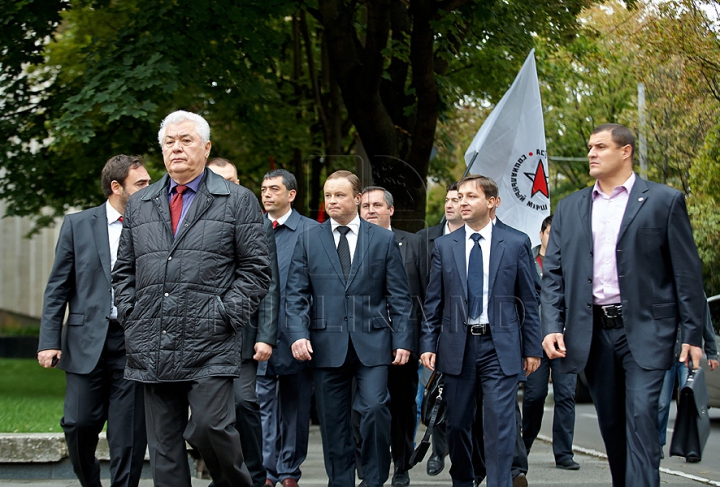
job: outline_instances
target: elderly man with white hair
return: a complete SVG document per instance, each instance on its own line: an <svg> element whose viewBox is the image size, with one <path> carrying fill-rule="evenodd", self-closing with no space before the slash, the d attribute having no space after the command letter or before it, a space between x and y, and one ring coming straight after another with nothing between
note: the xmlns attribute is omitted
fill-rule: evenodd
<svg viewBox="0 0 720 487"><path fill-rule="evenodd" d="M239 375L241 362L242 330L268 289L271 277L269 254L259 204L254 194L240 185L231 184L205 167L211 146L209 125L200 115L178 110L167 116L160 126L159 140L168 174L156 183L133 195L127 205L113 278L118 317L124 328L127 353L126 378L144 383L148 442L154 484L158 487L191 487L185 440L201 454L216 486L251 486L251 480L243 459L239 434L235 427L233 379Z"/></svg>

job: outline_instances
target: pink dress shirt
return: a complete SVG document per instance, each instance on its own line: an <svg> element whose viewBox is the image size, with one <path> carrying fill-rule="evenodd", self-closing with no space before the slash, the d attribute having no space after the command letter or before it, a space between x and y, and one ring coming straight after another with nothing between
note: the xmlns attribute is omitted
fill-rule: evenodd
<svg viewBox="0 0 720 487"><path fill-rule="evenodd" d="M592 193L593 204L592 209L593 264L593 303L597 305L617 304L621 302L616 257L616 244L621 224L630 194L636 178L634 171L623 185L615 187L609 196L602 191L596 180Z"/></svg>

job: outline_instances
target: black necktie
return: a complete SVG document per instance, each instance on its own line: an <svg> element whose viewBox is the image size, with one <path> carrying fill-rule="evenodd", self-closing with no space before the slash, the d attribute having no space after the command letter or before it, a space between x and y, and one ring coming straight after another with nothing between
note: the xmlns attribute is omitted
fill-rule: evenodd
<svg viewBox="0 0 720 487"><path fill-rule="evenodd" d="M476 319L482 314L483 308L483 290L484 286L483 269L483 256L479 241L482 237L478 232L470 236L473 240L474 244L469 257L467 282L468 294L468 308L470 319Z"/></svg>
<svg viewBox="0 0 720 487"><path fill-rule="evenodd" d="M337 249L338 255L345 279L347 280L349 273L351 265L351 259L349 245L346 235L350 230L350 228L346 226L338 226L336 230L340 233L340 237Z"/></svg>

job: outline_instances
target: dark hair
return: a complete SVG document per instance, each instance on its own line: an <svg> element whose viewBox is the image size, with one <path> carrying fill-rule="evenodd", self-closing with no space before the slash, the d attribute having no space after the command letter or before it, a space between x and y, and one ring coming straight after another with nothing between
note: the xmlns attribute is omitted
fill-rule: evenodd
<svg viewBox="0 0 720 487"><path fill-rule="evenodd" d="M550 215L544 219L541 225L541 232L545 232L545 231L552 223L553 216L552 214Z"/></svg>
<svg viewBox="0 0 720 487"><path fill-rule="evenodd" d="M458 189L458 183L457 181L449 183L446 187L446 192L455 191L459 190Z"/></svg>
<svg viewBox="0 0 720 487"><path fill-rule="evenodd" d="M389 191L382 187L378 186L367 186L362 191L363 196L366 193L373 191L382 191L384 199L386 203L388 209L394 206L394 199L392 195Z"/></svg>
<svg viewBox="0 0 720 487"><path fill-rule="evenodd" d="M494 180L485 176L479 175L469 175L464 178L458 182L458 188L464 184L471 182L475 182L476 186L483 190L484 196L488 199L492 197L498 198L498 187Z"/></svg>
<svg viewBox="0 0 720 487"><path fill-rule="evenodd" d="M144 160L139 156L130 156L122 154L113 157L108 160L102 170L101 175L101 184L103 192L106 198L112 194L112 182L116 181L124 188L126 179L130 169L135 169L145 165Z"/></svg>
<svg viewBox="0 0 720 487"><path fill-rule="evenodd" d="M215 166L220 167L224 167L228 165L232 167L237 173L237 168L233 163L228 160L224 158L221 158L217 157L206 162L206 166L214 165Z"/></svg>
<svg viewBox="0 0 720 487"><path fill-rule="evenodd" d="M326 181L334 179L346 179L351 184L353 192L353 196L362 193L362 188L360 180L358 176L351 172L346 170L339 170L334 172L327 177Z"/></svg>
<svg viewBox="0 0 720 487"><path fill-rule="evenodd" d="M297 191L297 181L294 175L290 172L284 169L275 169L268 172L263 176L263 180L281 177L283 183L288 191L293 190Z"/></svg>
<svg viewBox="0 0 720 487"><path fill-rule="evenodd" d="M630 145L632 150L631 155L631 162L635 152L635 136L628 128L620 124L612 123L607 123L596 126L591 135L607 131L611 132L611 137L614 143L621 147L628 145Z"/></svg>

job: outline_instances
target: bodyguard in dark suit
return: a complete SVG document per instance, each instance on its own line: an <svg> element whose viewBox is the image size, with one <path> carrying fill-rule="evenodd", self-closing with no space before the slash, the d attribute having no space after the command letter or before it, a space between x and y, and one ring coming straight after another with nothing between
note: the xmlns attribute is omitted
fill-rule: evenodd
<svg viewBox="0 0 720 487"><path fill-rule="evenodd" d="M67 383L63 417L61 421L74 470L82 486L100 486L100 466L95 454L99 435L107 420L107 435L110 452L111 486L138 486L144 458L146 443L142 386L123 378L126 356L123 330L117 320L117 313L113 305L111 287L111 270L116 258L124 210L129 196L149 184L150 178L140 158L119 154L108 161L102 171L102 186L107 202L99 206L66 217L61 228L54 263L45 292L37 359L42 367L56 367L65 370ZM68 319L63 326L63 320L69 307Z"/></svg>
<svg viewBox="0 0 720 487"><path fill-rule="evenodd" d="M597 179L595 186L574 193L560 202L555 213L543 269L542 302L544 349L549 358L558 360L555 370L574 374L585 370L609 460L614 486L654 487L659 485L660 446L657 432L658 400L665 372L674 362L673 353L677 331L681 329L682 343L681 362L692 358L694 368L700 365L704 304L700 261L693 238L683 194L669 187L639 179L632 170L635 137L625 126L606 123L595 128L589 142L590 175Z"/></svg>
<svg viewBox="0 0 720 487"><path fill-rule="evenodd" d="M363 190L360 209L360 214L363 219L393 232L401 252L412 301L412 311L409 318L409 324L413 337L413 350L418 350L422 312L428 276L427 252L423 245L423 239L417 235L391 227L392 216L394 212L393 198L391 193L381 187L371 186ZM391 450L394 467L392 485L396 487L404 487L410 484L408 472L410 459L413 452L417 412L416 399L418 384L418 357L413 353L407 364L389 368L388 385L390 395L391 427Z"/></svg>
<svg viewBox="0 0 720 487"><path fill-rule="evenodd" d="M390 463L390 426L389 395L387 387L388 367L407 363L412 351L412 336L408 324L411 302L400 250L393 233L361 220L358 215L361 188L359 178L348 171L337 171L329 176L324 186L325 208L330 220L303 233L297 241L286 288L288 329L294 357L299 360L311 360L314 367L314 381L323 441L326 469L331 487L349 487L355 484L355 459L351 423L351 408L359 412L362 443L361 460L365 483L370 487L379 487L387 480ZM353 378L357 384L353 400Z"/></svg>
<svg viewBox="0 0 720 487"><path fill-rule="evenodd" d="M272 278L268 293L260 302L258 308L251 317L249 324L242 329L242 358L240 374L234 381L234 389L236 420L236 428L240 434L241 445L247 467L252 479L254 487L261 487L266 483L267 474L263 462L263 439L260 406L256 392L256 376L259 365L270 359L276 342L277 326L280 299L276 245L273 227L265 218L263 222L268 243L272 273ZM237 170L234 164L224 158L215 158L208 162L208 168L228 181L239 184Z"/></svg>
<svg viewBox="0 0 720 487"><path fill-rule="evenodd" d="M510 469L516 438L515 406L518 374L534 372L540 360L539 318L534 272L528 256L529 242L518 233L493 226L489 218L498 192L495 182L482 176L470 176L459 183L458 194L465 227L436 240L425 306L427 325L421 337L421 359L426 367L445 373L449 446L452 463L450 473L455 486L472 486L475 478L472 460L472 427L476 406L483 406L485 453L488 485L509 487L512 483Z"/></svg>
<svg viewBox="0 0 720 487"><path fill-rule="evenodd" d="M259 367L256 387L261 409L263 433L263 460L267 473L266 484L271 485L280 482L286 487L296 487L301 475L300 468L307 455L312 393L312 373L306 362L297 361L292 355L290 339L288 335L286 310L286 288L290 265L296 243L305 230L317 226L317 222L299 214L292 206L297 190L297 181L293 174L283 169L269 171L264 177L261 188L262 202L267 211L266 220L274 229L278 255L281 311L278 318L277 335L277 347L270 360Z"/></svg>

